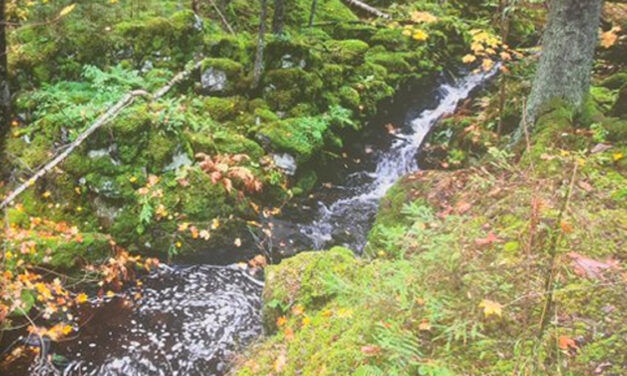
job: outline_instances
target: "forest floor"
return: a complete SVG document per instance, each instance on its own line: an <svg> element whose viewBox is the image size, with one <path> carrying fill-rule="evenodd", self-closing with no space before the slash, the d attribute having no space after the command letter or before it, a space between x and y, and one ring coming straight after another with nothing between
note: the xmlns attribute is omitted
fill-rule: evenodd
<svg viewBox="0 0 627 376"><path fill-rule="evenodd" d="M9 58L15 111L1 172L10 179L0 182L1 199L76 139L94 120L130 90L156 91L193 62L201 67L159 100L139 100L95 133L55 169L23 193L4 213L0 284L0 330L33 325L32 332L58 341L81 329L75 313L91 301L102 301L137 283L136 278L162 261L225 264L247 260L261 252L252 233L264 234L263 221L296 197L306 197L347 154L353 142L405 86L432 87L439 76L492 69L502 61L501 78L440 123L425 143L420 164L428 169L402 178L384 197L362 258L343 248L301 254L266 268L264 317L267 335L236 360L236 375L537 375L619 375L627 366L625 316L626 144L627 76L625 54L626 6L607 3L590 99L580 114L556 102L547 107L535 128L516 133L536 63L535 50L545 16L543 8L527 4L512 10L507 44L500 39L496 5L486 1L369 1L389 13L393 20L373 19L338 0L320 2L314 25L308 27L310 0L286 1L285 33L267 36L260 87L252 85L259 21L259 2L232 0L221 20L208 4L195 14L178 0L112 1L86 0L61 18L57 1L39 4L9 32ZM0 372L9 369L13 354L0 363Z"/></svg>

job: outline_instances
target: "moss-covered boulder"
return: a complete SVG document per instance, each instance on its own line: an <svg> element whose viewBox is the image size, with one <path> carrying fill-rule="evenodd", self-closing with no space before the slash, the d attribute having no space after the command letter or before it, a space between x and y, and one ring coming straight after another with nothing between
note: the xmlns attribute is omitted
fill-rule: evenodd
<svg viewBox="0 0 627 376"><path fill-rule="evenodd" d="M322 148L324 144L324 136L330 124L322 117L317 117L313 117L291 118L272 123L260 129L257 136L262 143L267 142L269 147L277 151L287 152L295 156L298 162L302 163L307 161L313 157L314 153Z"/></svg>
<svg viewBox="0 0 627 376"><path fill-rule="evenodd" d="M200 80L203 93L210 95L215 94L225 95L240 92L247 88L247 80L244 76L244 72L242 64L227 58L210 58L203 60L200 71Z"/></svg>
<svg viewBox="0 0 627 376"><path fill-rule="evenodd" d="M338 247L325 252L303 252L293 257L283 260L280 264L271 266L266 269L266 287L263 293L264 302L263 315L264 326L268 331L273 332L277 329L276 324L277 318L285 314L297 302L304 305L308 309L319 307L329 298L334 295L325 287L325 273L347 273L357 265L358 261L350 250Z"/></svg>

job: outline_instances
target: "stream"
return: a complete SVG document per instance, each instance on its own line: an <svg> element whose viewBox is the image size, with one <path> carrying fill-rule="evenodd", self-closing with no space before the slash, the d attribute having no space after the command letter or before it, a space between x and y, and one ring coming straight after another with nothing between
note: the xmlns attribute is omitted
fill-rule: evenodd
<svg viewBox="0 0 627 376"><path fill-rule="evenodd" d="M100 375L104 376L177 375L224 375L234 354L262 333L261 314L263 282L253 277L250 269L234 265L226 266L196 265L164 267L142 280L141 297L135 303L131 298L139 292L132 288L89 312L83 313L85 323L77 339L53 345L54 354L65 367L61 372L51 366L35 362L16 369L14 375ZM407 113L405 123L391 136L382 128L375 137L385 142L373 142L368 148L365 159L338 184L320 188L314 193L315 201L306 215L302 213L289 216L284 221L289 223L294 235L303 239L298 250L327 248L334 245L344 245L360 253L366 243L368 230L372 224L379 202L391 185L401 176L418 169L416 156L424 139L438 119L455 111L457 105L495 73L473 74L462 79L441 85L430 93L419 93L431 103ZM312 221L299 221L303 218L316 218Z"/></svg>

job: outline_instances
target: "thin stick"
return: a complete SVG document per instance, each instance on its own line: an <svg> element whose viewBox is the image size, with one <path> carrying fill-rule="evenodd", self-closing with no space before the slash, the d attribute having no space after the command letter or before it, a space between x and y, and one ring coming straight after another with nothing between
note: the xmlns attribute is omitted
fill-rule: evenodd
<svg viewBox="0 0 627 376"><path fill-rule="evenodd" d="M228 21L220 10L218 6L216 4L214 0L209 0L212 6L218 15L221 19L222 22L231 34L235 34L234 30L231 26Z"/></svg>

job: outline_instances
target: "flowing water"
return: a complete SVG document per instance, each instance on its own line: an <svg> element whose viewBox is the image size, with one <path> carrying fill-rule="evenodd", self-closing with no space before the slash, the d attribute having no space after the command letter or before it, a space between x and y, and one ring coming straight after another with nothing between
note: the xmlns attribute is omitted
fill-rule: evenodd
<svg viewBox="0 0 627 376"><path fill-rule="evenodd" d="M460 81L440 86L436 92L436 106L425 110L409 121L396 136L391 145L384 150L377 151L374 156L376 167L374 171L360 171L349 175L344 185L333 189L341 191L340 197L330 204L319 202L319 217L311 223L300 225L301 232L310 239L315 249L326 249L334 245L343 245L360 252L366 244L368 232L381 199L389 188L402 176L418 169L417 154L423 141L436 122L444 116L453 112L461 101L469 96L471 92L495 74L496 70L487 73L470 75Z"/></svg>
<svg viewBox="0 0 627 376"><path fill-rule="evenodd" d="M67 359L64 375L140 376L147 375L223 375L234 352L262 333L261 316L261 292L264 284L251 276L250 271L236 266L219 266L198 265L189 267L164 267L143 280L142 298L132 299L139 292L134 288L82 317L86 323L77 339L54 346L52 350L58 357ZM435 93L435 105L421 112L394 136L392 142L371 153L372 160L363 166L373 166L372 171L364 170L350 174L340 186L336 187L332 202L320 201L316 219L308 223L294 223L294 227L308 238L315 249L322 249L335 244L344 244L357 251L362 249L379 202L389 187L402 175L418 169L416 155L423 140L433 126L441 117L454 111L459 103L495 72L471 75L457 82L442 85ZM35 362L21 372L15 371L15 375L48 375L61 373L50 366Z"/></svg>

